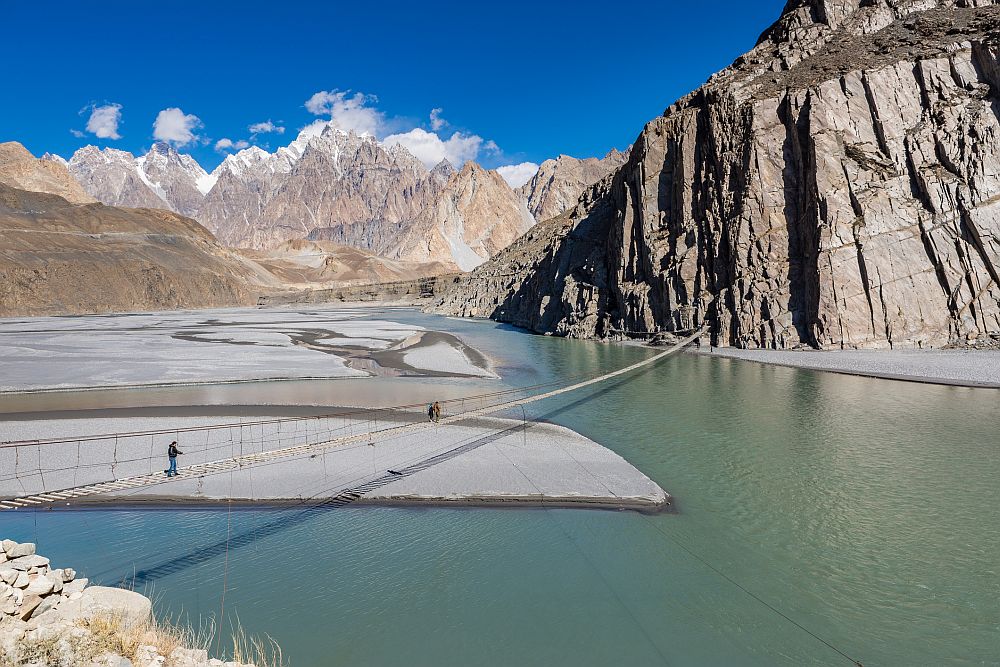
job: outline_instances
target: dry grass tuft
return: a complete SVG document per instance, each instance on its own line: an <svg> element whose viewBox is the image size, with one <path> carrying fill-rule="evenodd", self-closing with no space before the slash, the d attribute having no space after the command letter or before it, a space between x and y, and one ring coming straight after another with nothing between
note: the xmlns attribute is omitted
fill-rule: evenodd
<svg viewBox="0 0 1000 667"><path fill-rule="evenodd" d="M232 635L232 653L231 660L240 664L253 665L257 667L285 667L282 651L278 643L272 638L268 636L264 638L247 635L242 625L237 617Z"/></svg>
<svg viewBox="0 0 1000 667"><path fill-rule="evenodd" d="M91 634L84 654L90 658L106 653L115 653L136 662L141 646L153 646L159 654L168 657L178 648L197 649L206 649L213 633L211 627L202 627L197 630L186 624L173 622L169 619L159 621L153 618L140 622L128 622L121 614L103 613L81 623Z"/></svg>
<svg viewBox="0 0 1000 667"><path fill-rule="evenodd" d="M136 662L141 646L154 646L160 655L168 657L164 667L171 667L170 655L178 648L208 651L216 634L214 622L202 623L197 629L186 623L167 618L161 621L151 618L142 622L129 622L120 614L103 613L81 623L91 634L87 641L87 646L78 648L78 656L88 659L107 653L115 653ZM243 664L253 665L257 667L285 667L281 648L270 636L263 639L247 634L237 618L232 630L232 655L227 659Z"/></svg>
<svg viewBox="0 0 1000 667"><path fill-rule="evenodd" d="M43 638L25 639L18 644L18 654L16 660L12 662L5 654L5 664L13 664L22 665L32 663L54 667L74 667L73 663L66 661L64 653L59 647L60 637L56 635L52 635Z"/></svg>

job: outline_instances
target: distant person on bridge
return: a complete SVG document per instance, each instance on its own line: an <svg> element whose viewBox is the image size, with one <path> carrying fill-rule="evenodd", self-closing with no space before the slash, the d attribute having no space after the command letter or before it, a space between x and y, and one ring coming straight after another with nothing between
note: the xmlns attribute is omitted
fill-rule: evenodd
<svg viewBox="0 0 1000 667"><path fill-rule="evenodd" d="M169 468L165 472L168 477L177 475L177 464L176 457L180 454L184 453L178 449L176 441L172 441L168 447Z"/></svg>
<svg viewBox="0 0 1000 667"><path fill-rule="evenodd" d="M433 418L436 423L440 421L441 413L441 407L439 402L435 401L432 406L433 410Z"/></svg>
<svg viewBox="0 0 1000 667"><path fill-rule="evenodd" d="M432 403L428 404L427 413L428 417L428 421L434 421L434 417L435 413L434 408L434 404Z"/></svg>

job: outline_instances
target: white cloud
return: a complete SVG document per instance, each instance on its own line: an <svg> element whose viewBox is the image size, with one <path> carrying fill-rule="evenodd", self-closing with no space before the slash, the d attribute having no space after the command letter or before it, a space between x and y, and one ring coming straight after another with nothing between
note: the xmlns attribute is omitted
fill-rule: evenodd
<svg viewBox="0 0 1000 667"><path fill-rule="evenodd" d="M322 119L318 119L299 129L300 135L306 137L319 136L326 127L330 125L330 121Z"/></svg>
<svg viewBox="0 0 1000 667"><path fill-rule="evenodd" d="M432 130L437 131L443 128L448 122L440 116L443 112L443 108L433 108L430 113L430 123Z"/></svg>
<svg viewBox="0 0 1000 667"><path fill-rule="evenodd" d="M251 145L246 140L240 140L235 142L228 138L221 138L215 144L215 150L219 152L225 152L235 150L241 150L249 147Z"/></svg>
<svg viewBox="0 0 1000 667"><path fill-rule="evenodd" d="M69 131L74 137L81 138L85 137L87 135L85 133L81 131L74 128L71 128Z"/></svg>
<svg viewBox="0 0 1000 667"><path fill-rule="evenodd" d="M86 130L99 138L116 140L122 138L118 131L118 126L121 120L121 113L122 105L115 103L111 103L100 106L90 105L91 114L86 125Z"/></svg>
<svg viewBox="0 0 1000 667"><path fill-rule="evenodd" d="M531 162L524 162L514 165L507 165L499 167L496 170L512 188L518 188L525 184L536 174L539 168L538 164Z"/></svg>
<svg viewBox="0 0 1000 667"><path fill-rule="evenodd" d="M331 124L345 131L353 131L360 135L377 135L384 122L384 114L368 104L377 101L376 97L358 92L351 95L349 91L330 90L332 91L320 91L311 96L305 103L306 108L315 115L329 115Z"/></svg>
<svg viewBox="0 0 1000 667"><path fill-rule="evenodd" d="M392 131L392 127L409 126L405 119L389 117L372 104L378 101L375 96L347 91L332 90L316 92L305 103L305 107L312 113L319 116L329 115L329 120L321 118L300 128L300 137L319 136L328 125L344 130L352 130L359 134L380 137L383 133ZM467 161L476 159L482 151L494 156L497 160L502 159L502 153L496 143L475 134L456 131L445 139L438 131L450 125L442 116L443 108L437 107L430 110L429 119L430 131L419 127L403 132L396 132L382 138L381 143L385 146L402 145L428 168L432 168L445 158L458 168Z"/></svg>
<svg viewBox="0 0 1000 667"><path fill-rule="evenodd" d="M406 148L426 166L431 169L443 159L448 159L454 166L459 167L467 161L476 158L484 141L479 135L467 135L456 131L448 140L443 140L436 134L419 128L415 128L406 133L394 134L386 137L383 141L383 145L401 144Z"/></svg>
<svg viewBox="0 0 1000 667"><path fill-rule="evenodd" d="M179 147L192 143L200 139L193 131L203 126L201 120L193 114L184 114L180 108L168 108L160 111L154 123L154 139L173 143Z"/></svg>
<svg viewBox="0 0 1000 667"><path fill-rule="evenodd" d="M252 124L248 128L249 132L253 135L264 133L272 133L283 134L286 128L283 126L275 124L270 120Z"/></svg>

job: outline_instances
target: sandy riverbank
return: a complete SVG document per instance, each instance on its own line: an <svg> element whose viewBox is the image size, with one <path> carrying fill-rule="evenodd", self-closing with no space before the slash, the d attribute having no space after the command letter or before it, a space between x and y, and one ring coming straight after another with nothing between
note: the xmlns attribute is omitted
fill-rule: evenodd
<svg viewBox="0 0 1000 667"><path fill-rule="evenodd" d="M731 348L702 348L695 353L784 366L895 380L987 388L1000 388L1000 351L962 350L833 350L825 351L803 350L754 350Z"/></svg>
<svg viewBox="0 0 1000 667"><path fill-rule="evenodd" d="M452 334L392 320L396 309L385 307L314 306L259 309L230 309L94 316L0 319L0 393L55 391L288 381L307 379L346 379L379 376L496 378L489 359Z"/></svg>
<svg viewBox="0 0 1000 667"><path fill-rule="evenodd" d="M280 505L324 500L353 490L364 504L431 505L607 507L658 510L666 508L670 497L656 484L617 454L569 429L549 424L497 418L478 418L436 426L368 444L355 443L296 459L281 460L213 475L187 479L168 479L140 490L111 494L98 499L106 503L175 506L179 504L216 504L234 499L241 503ZM375 426L374 415L333 418L329 423L264 423L202 431L176 431L122 438L60 442L20 451L18 458L11 449L0 449L0 466L19 474L0 478L0 496L13 496L154 472L167 466L164 456L167 442L177 438L184 453L178 464L185 466L314 441L318 427L332 429L329 436L363 432ZM219 418L120 417L108 419L58 419L0 423L0 441L34 438L56 438L125 431L192 428L230 422ZM424 420L421 413L379 414L381 427Z"/></svg>

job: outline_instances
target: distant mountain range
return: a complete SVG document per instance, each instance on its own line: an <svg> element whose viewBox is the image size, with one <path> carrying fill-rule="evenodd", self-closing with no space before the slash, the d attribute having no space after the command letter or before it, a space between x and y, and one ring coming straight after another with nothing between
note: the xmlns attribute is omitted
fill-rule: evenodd
<svg viewBox="0 0 1000 667"><path fill-rule="evenodd" d="M226 246L268 251L290 240L309 239L355 247L385 258L407 262L436 262L453 270L471 270L494 255L542 218L558 214L573 204L586 187L621 165L626 156L614 150L603 159L582 160L565 156L545 162L534 178L519 190L512 189L498 173L468 162L460 171L444 160L430 171L402 145L383 146L375 138L344 131L329 125L319 133L305 132L273 153L254 146L229 156L209 174L192 158L159 141L142 157L111 148L82 147L69 160L47 153L42 159L64 165L89 196L107 205L167 209L198 220Z"/></svg>
<svg viewBox="0 0 1000 667"><path fill-rule="evenodd" d="M253 304L259 296L285 291L410 280L470 269L502 250L536 223L528 207L540 210L579 185L581 164L593 170L595 162L562 157L546 168L537 201L529 188L517 193L496 173L469 161L459 171L446 161L429 170L400 145L386 148L369 138L328 128L318 136L302 137L272 154L255 147L230 156L210 175L193 159L160 142L139 158L118 149L81 148L68 161L50 154L38 159L17 142L0 143L0 221L6 233L0 237L0 316L146 310Z"/></svg>

